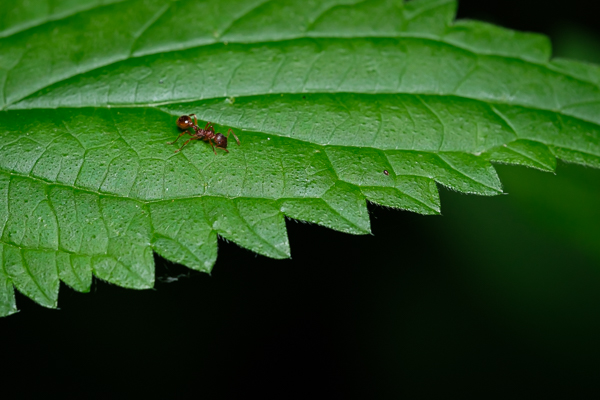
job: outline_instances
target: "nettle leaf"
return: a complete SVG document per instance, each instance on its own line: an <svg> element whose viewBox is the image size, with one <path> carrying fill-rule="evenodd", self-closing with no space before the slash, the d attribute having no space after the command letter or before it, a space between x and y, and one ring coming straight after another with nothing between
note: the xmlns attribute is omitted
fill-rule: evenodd
<svg viewBox="0 0 600 400"><path fill-rule="evenodd" d="M571 61L550 59L551 47L545 36L512 31L476 21L454 21L455 0L420 0L404 3L399 0L280 0L182 1L136 0L39 1L35 8L26 0L4 0L0 5L0 315L16 312L13 287L45 307L56 307L60 281L81 292L89 291L93 276L130 289L150 288L154 281L153 251L168 259L208 273L216 261L218 235L267 257L286 258L290 253L284 217L307 221L356 235L370 232L366 201L425 214L440 213L437 183L464 193L495 195L503 190L491 162L511 163L553 172L557 159L600 168L600 67ZM179 153L167 142L177 138L176 116L195 113L202 124L211 120L222 133L233 128L242 143L216 155L205 142L195 142Z"/></svg>

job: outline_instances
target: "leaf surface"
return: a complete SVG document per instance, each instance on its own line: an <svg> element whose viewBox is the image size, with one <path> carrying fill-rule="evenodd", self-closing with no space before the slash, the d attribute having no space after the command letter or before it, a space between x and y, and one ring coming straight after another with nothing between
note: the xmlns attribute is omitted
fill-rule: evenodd
<svg viewBox="0 0 600 400"><path fill-rule="evenodd" d="M60 280L78 291L88 292L93 275L120 286L139 289L152 287L154 280L153 250L168 259L208 273L216 261L218 235L267 257L286 258L290 253L284 217L307 221L357 235L371 232L366 202L428 214L440 213L437 183L461 192L488 195L502 194L501 184L491 162L511 163L553 172L557 159L600 168L600 67L566 60L550 60L550 42L541 35L517 32L474 21L453 21L457 3L449 0L380 0L274 1L244 0L166 1L150 0L44 2L31 14L24 0L11 0L0 3L0 315L16 312L13 287L46 307L56 307ZM176 117L195 112L201 125L211 120L222 133L231 128L241 140L239 148L230 137L229 153L220 150L216 156L205 142L194 142L178 154L167 142L177 138Z"/></svg>

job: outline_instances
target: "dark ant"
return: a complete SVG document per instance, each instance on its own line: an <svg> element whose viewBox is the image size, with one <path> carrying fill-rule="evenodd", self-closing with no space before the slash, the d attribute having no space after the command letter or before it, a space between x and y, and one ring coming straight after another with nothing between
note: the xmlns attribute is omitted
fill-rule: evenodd
<svg viewBox="0 0 600 400"><path fill-rule="evenodd" d="M182 136L187 133L193 136L183 144L180 149L179 149L174 152L178 152L181 150L192 140L203 140L210 143L216 156L217 153L215 147L224 149L228 154L227 146L227 142L230 132L236 140L237 144L240 145L240 141L232 130L233 129L229 129L226 136L221 133L215 132L212 122L207 122L207 123L204 129L200 128L197 124L197 120L195 114L191 114L189 115L184 115L178 118L177 125L180 129L184 130L175 141L166 143L169 144L174 144ZM194 133L188 130L193 127ZM195 118L193 123L191 117Z"/></svg>

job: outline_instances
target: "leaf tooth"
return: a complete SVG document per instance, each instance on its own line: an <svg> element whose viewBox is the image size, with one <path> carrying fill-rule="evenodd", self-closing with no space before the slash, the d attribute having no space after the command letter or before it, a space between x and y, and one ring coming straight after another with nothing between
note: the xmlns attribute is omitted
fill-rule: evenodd
<svg viewBox="0 0 600 400"><path fill-rule="evenodd" d="M486 195L494 195L502 193L501 183L494 168L489 162L487 158L470 154L452 153L435 153L404 151L389 152L386 153L396 175L428 177L449 188L467 193Z"/></svg>
<svg viewBox="0 0 600 400"><path fill-rule="evenodd" d="M439 194L434 179L414 176L398 176L389 178L395 181L396 186L392 188L384 187L362 187L361 191L369 201L382 206L396 208L415 212L426 215L435 215L440 214L440 201Z"/></svg>
<svg viewBox="0 0 600 400"><path fill-rule="evenodd" d="M92 257L92 267L95 275L100 278L124 287L140 289L153 287L154 279L154 262L151 247L151 227L149 213L145 206L134 200L109 197L101 197L99 202L102 217L108 237L108 245L105 254L97 254Z"/></svg>
<svg viewBox="0 0 600 400"><path fill-rule="evenodd" d="M488 152L488 156L491 161L495 162L520 165L531 167L544 171L553 172L556 168L556 157L547 146L541 143L527 140L518 140L493 149Z"/></svg>
<svg viewBox="0 0 600 400"><path fill-rule="evenodd" d="M149 207L153 229L153 237L152 246L158 254L172 261L183 264L192 269L206 272L210 272L217 258L217 233L206 218L202 198L182 199L176 202L170 201L151 203Z"/></svg>
<svg viewBox="0 0 600 400"><path fill-rule="evenodd" d="M555 156L560 159L566 162L576 163L578 164L596 168L600 168L600 156L596 154L570 149L562 147L555 146L551 146L550 149Z"/></svg>
<svg viewBox="0 0 600 400"><path fill-rule="evenodd" d="M110 254L107 256L96 256L92 257L92 268L95 276L106 281L122 287L136 289L146 289L154 287L154 264L152 256L152 252L149 247L132 247L128 244L124 243L113 243L115 248L121 247L130 249L133 252L127 256L123 256L116 258ZM118 249L115 253L119 253Z"/></svg>
<svg viewBox="0 0 600 400"><path fill-rule="evenodd" d="M218 197L204 197L203 202L207 218L216 232L224 238L232 241L243 247L269 257L281 259L290 257L290 250L283 215L279 210L274 201L270 200L243 198L235 200Z"/></svg>
<svg viewBox="0 0 600 400"><path fill-rule="evenodd" d="M485 195L494 195L502 193L502 186L499 178L493 166L485 159L474 155L455 153L441 153L436 156L451 170L451 175L447 181L452 185L457 184L461 185L460 190L469 193Z"/></svg>
<svg viewBox="0 0 600 400"><path fill-rule="evenodd" d="M323 195L323 199L331 209L352 226L353 231L348 233L361 234L367 234L371 233L369 216L366 204L365 198L357 187L345 182L339 181L333 186Z"/></svg>
<svg viewBox="0 0 600 400"><path fill-rule="evenodd" d="M21 249L15 246L4 244L3 249L3 257L4 267L6 272L18 290L42 306L50 308L57 308L57 303L59 286L58 269L57 271L55 252L51 251Z"/></svg>
<svg viewBox="0 0 600 400"><path fill-rule="evenodd" d="M60 280L75 290L84 293L86 293L90 291L92 280L91 257L87 256L58 252L56 258Z"/></svg>
<svg viewBox="0 0 600 400"><path fill-rule="evenodd" d="M4 245L0 242L0 317L7 316L18 312L15 299L13 282L11 281L9 276L5 269L4 256Z"/></svg>

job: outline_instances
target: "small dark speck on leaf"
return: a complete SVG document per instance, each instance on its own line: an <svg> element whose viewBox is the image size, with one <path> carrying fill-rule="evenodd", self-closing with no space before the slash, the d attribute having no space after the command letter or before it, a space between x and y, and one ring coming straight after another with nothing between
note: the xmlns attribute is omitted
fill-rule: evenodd
<svg viewBox="0 0 600 400"><path fill-rule="evenodd" d="M163 84L165 82L162 80L163 79L159 80L159 84Z"/></svg>
<svg viewBox="0 0 600 400"><path fill-rule="evenodd" d="M386 170L384 170L383 173L387 176L389 176L389 172Z"/></svg>
<svg viewBox="0 0 600 400"><path fill-rule="evenodd" d="M306 96L302 96L303 99L306 99Z"/></svg>

